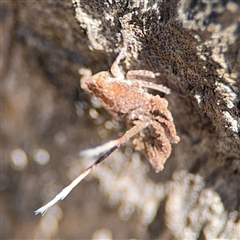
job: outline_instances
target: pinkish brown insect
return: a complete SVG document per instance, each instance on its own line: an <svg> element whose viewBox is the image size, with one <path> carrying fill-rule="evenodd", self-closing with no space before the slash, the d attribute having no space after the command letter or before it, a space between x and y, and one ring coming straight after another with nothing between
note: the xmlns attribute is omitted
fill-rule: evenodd
<svg viewBox="0 0 240 240"><path fill-rule="evenodd" d="M100 156L97 161L88 168L82 173L68 186L61 191L54 199L44 206L34 212L36 214L40 213L43 215L54 204L58 201L64 199L74 187L92 171L97 165L103 161L114 151L131 138L133 138L132 142L136 150L143 151L153 167L158 172L163 169L164 164L171 152L171 144L176 143L180 140L176 133L175 127L173 121L172 115L167 108L168 104L167 100L157 95L155 96L147 92L145 89L152 89L160 91L166 94L170 93L169 89L161 85L150 82L136 79L137 77L146 78L154 78L158 75L150 71L143 70L131 71L127 73L125 78L119 67L119 63L124 57L126 50L125 46L121 51L112 66L110 72L104 71L96 74L90 77L83 77L81 83L81 87L86 91L97 98L102 104L104 108L110 112L113 116L127 125L129 129L121 138L109 142L99 147L92 149L83 151L82 156L87 157ZM81 74L85 73L82 69Z"/></svg>

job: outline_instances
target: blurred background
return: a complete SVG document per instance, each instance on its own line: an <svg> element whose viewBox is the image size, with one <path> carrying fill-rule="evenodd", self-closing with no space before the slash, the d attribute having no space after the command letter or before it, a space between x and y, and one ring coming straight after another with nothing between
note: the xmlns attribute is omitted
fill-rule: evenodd
<svg viewBox="0 0 240 240"><path fill-rule="evenodd" d="M93 147L119 137L124 133L125 127L116 121L92 98L80 89L78 69L82 66L97 65L96 69L101 69L106 57L97 54L93 57L81 56L81 52L66 46L64 42L68 38L73 38L73 32L68 29L69 26L61 26L57 32L50 28L44 34L40 30L53 23L38 18L38 4L27 0L26 5L17 2L3 1L1 5L1 26L2 30L1 49L1 197L2 239L42 239L57 238L96 239L101 238L108 239L147 238L147 227L151 222L156 214L157 208L164 191L163 187L147 177L150 168L147 162L142 163L141 156L133 151L131 147L127 146L113 154L104 164L98 168L85 180L64 200L53 206L44 217L34 215L34 211L49 201L67 185L82 171L94 161L81 159L78 154L81 150ZM38 22L38 28L34 29L29 21L31 12L35 17L34 22ZM59 10L59 14L67 14L71 9L69 2L64 12ZM53 42L58 37L64 40L59 45ZM76 23L73 16L72 21L75 27ZM151 169L152 175L155 176L155 172Z"/></svg>

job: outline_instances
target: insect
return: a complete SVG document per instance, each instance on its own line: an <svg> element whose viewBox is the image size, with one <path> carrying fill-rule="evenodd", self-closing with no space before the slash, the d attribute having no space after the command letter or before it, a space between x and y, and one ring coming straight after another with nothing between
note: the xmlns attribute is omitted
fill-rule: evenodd
<svg viewBox="0 0 240 240"><path fill-rule="evenodd" d="M143 151L153 167L158 172L163 169L164 164L171 152L171 143L177 143L180 139L177 135L172 116L170 112L167 108L168 104L167 100L157 95L155 96L147 92L145 89L153 89L169 95L170 91L167 87L152 82L137 79L137 77L154 79L158 74L145 70L136 70L128 71L125 78L119 67L120 62L125 56L127 47L123 47L113 64L109 72L105 71L100 72L90 77L83 77L81 81L81 87L90 94L95 96L101 103L105 109L117 119L126 123L129 129L123 136L116 140L113 140L99 147L83 151L82 156L89 157L100 156L97 160L74 180L72 183L65 188L51 201L42 207L35 211L35 215L39 213L44 215L49 208L57 202L64 199L76 185L88 175L94 168L108 157L108 156L122 145L132 138L132 142L136 150Z"/></svg>

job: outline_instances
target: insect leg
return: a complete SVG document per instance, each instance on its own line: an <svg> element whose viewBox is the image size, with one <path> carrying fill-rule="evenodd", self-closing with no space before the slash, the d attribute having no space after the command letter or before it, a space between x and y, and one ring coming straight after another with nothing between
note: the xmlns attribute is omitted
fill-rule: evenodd
<svg viewBox="0 0 240 240"><path fill-rule="evenodd" d="M112 152L118 148L116 145L110 149L101 156L99 157L97 161L96 161L82 173L75 179L66 187L58 194L54 197L55 198L42 207L38 209L35 211L35 215L39 214L39 213L43 216L51 206L52 206L60 200L62 200L71 192L73 188L81 182L94 168L108 157Z"/></svg>
<svg viewBox="0 0 240 240"><path fill-rule="evenodd" d="M91 158L95 158L106 152L106 151L110 149L117 144L117 140L112 140L114 141L110 141L100 146L84 150L79 153L80 157L82 158L86 158L90 159Z"/></svg>
<svg viewBox="0 0 240 240"><path fill-rule="evenodd" d="M90 69L84 68L80 68L78 72L79 72L80 76L81 74L82 76L80 80L80 85L82 89L87 90L88 90L86 83L86 82L92 75L92 73Z"/></svg>
<svg viewBox="0 0 240 240"><path fill-rule="evenodd" d="M112 65L110 70L112 75L114 75L112 76L116 78L123 79L124 77L124 76L119 67L119 64L121 60L125 57L126 49L127 51L126 47L123 47L119 53L116 59Z"/></svg>
<svg viewBox="0 0 240 240"><path fill-rule="evenodd" d="M139 77L144 78L148 78L155 79L155 76L157 76L157 74L154 74L154 72L147 70L131 70L127 72L126 77L126 78L130 80L134 80L138 78Z"/></svg>
<svg viewBox="0 0 240 240"><path fill-rule="evenodd" d="M35 215L39 214L39 213L43 216L51 206L52 206L60 200L62 200L71 192L73 188L81 182L95 167L102 162L113 152L132 137L138 133L143 129L147 127L147 123L140 122L134 126L130 129L120 138L111 142L112 147L106 151L99 157L97 161L96 161L82 173L66 187L58 194L48 203L35 211Z"/></svg>
<svg viewBox="0 0 240 240"><path fill-rule="evenodd" d="M134 80L137 81L140 85L141 87L151 89L156 90L160 92L162 92L166 94L170 94L171 92L171 90L165 86L161 84L158 84L146 81L140 80Z"/></svg>
<svg viewBox="0 0 240 240"><path fill-rule="evenodd" d="M170 94L170 89L163 85L154 83L150 81L143 80L139 80L136 78L140 77L142 79L147 79L145 78L152 79L156 79L154 78L160 74L158 73L153 73L152 71L144 70L131 70L127 72L126 78L133 81L137 81L140 85L142 87L155 90L162 92L166 94Z"/></svg>

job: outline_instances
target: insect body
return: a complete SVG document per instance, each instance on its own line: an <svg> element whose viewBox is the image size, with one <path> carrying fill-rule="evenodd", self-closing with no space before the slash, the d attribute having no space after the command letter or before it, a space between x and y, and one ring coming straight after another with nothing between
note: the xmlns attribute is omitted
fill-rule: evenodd
<svg viewBox="0 0 240 240"><path fill-rule="evenodd" d="M114 63L111 69L111 73L106 71L98 73L87 79L82 81L81 85L83 89L98 98L106 110L107 110L116 118L124 122L130 127L135 127L137 132L132 133L133 135L127 134L128 139L134 136L133 143L136 149L145 152L146 155L150 162L157 172L163 169L164 163L171 153L171 143L176 143L179 141L179 137L177 136L171 113L167 109L168 104L167 100L157 95L155 96L147 92L144 88L153 89L169 94L170 90L164 86L141 80L139 80L135 77L148 78L155 78L155 74L153 72L144 70L130 71L127 74L125 79L118 68L119 58L123 56L124 48Z"/></svg>
<svg viewBox="0 0 240 240"><path fill-rule="evenodd" d="M58 201L64 199L76 185L90 173L97 165L103 161L114 151L131 138L136 150L143 151L155 170L157 172L163 169L164 164L171 152L171 143L178 143L179 137L177 136L172 116L167 108L168 104L167 100L157 95L155 96L147 92L146 88L160 91L169 94L170 90L164 86L150 82L136 79L137 77L146 78L155 78L156 74L150 71L142 70L130 71L124 76L121 72L118 65L120 61L124 56L126 48L123 48L113 64L110 72L104 71L87 78L83 76L81 83L82 88L89 93L99 99L105 109L109 111L114 117L126 123L129 129L121 138L109 142L99 147L83 151L82 156L87 157L100 156L95 163L94 163L82 173L69 185L60 192L54 199L44 206L35 211L35 214L41 213L43 215L54 204Z"/></svg>
<svg viewBox="0 0 240 240"><path fill-rule="evenodd" d="M135 118L140 117L144 117L144 112L149 111L150 105L147 98L148 94L143 90L138 82L133 82L129 80L119 80L112 77L110 73L106 72L100 72L92 77L86 84L87 88L85 88L88 92L92 94L99 99L102 104L112 115L120 120L126 121L130 122L135 120Z"/></svg>

